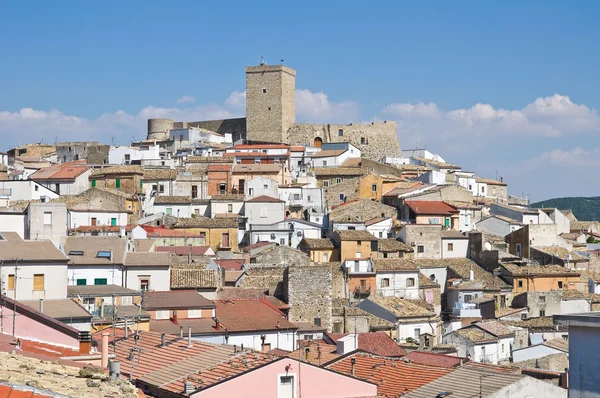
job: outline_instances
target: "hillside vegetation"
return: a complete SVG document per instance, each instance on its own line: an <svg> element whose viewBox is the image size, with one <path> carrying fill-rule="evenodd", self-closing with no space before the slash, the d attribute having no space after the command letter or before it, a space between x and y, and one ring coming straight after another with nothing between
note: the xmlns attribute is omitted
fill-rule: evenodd
<svg viewBox="0 0 600 398"><path fill-rule="evenodd" d="M587 221L600 220L600 197L566 197L564 198L556 198L542 201L531 204L531 207L539 208L550 207L561 209L571 209L579 221Z"/></svg>

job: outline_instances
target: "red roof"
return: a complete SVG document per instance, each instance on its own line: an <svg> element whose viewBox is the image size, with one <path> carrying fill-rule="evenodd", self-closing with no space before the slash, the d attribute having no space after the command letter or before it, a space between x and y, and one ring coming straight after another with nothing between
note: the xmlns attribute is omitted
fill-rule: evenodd
<svg viewBox="0 0 600 398"><path fill-rule="evenodd" d="M459 213L459 210L449 205L442 201L419 201L411 200L409 201L405 201L406 205L409 206L412 211L417 214L434 215L450 215Z"/></svg>
<svg viewBox="0 0 600 398"><path fill-rule="evenodd" d="M211 246L157 246L156 249L157 252L167 252L175 254L180 256L187 255L204 255Z"/></svg>
<svg viewBox="0 0 600 398"><path fill-rule="evenodd" d="M286 149L290 148L290 145L280 144L241 144L228 148L233 150L242 149Z"/></svg>
<svg viewBox="0 0 600 398"><path fill-rule="evenodd" d="M219 300L215 301L216 307L216 315L220 320L223 327L232 332L245 331L278 330L296 330L298 327L286 320L284 314L266 299L262 298L257 300Z"/></svg>
<svg viewBox="0 0 600 398"><path fill-rule="evenodd" d="M211 164L208 166L208 170L209 172L214 171L231 171L232 165L233 164L228 163L226 164Z"/></svg>
<svg viewBox="0 0 600 398"><path fill-rule="evenodd" d="M303 152L305 149L305 147L303 146L293 146L289 149L294 152L301 151Z"/></svg>
<svg viewBox="0 0 600 398"><path fill-rule="evenodd" d="M24 389L13 388L13 386L0 386L0 398L48 398L51 396L47 394L41 394L35 393L33 388L29 387L24 387Z"/></svg>
<svg viewBox="0 0 600 398"><path fill-rule="evenodd" d="M214 260L216 264L227 271L241 271L245 263L245 259L217 259L219 260Z"/></svg>
<svg viewBox="0 0 600 398"><path fill-rule="evenodd" d="M381 331L382 332L364 333L358 334L358 349L377 355L389 357L399 357L405 355L406 351L399 346L389 335ZM339 339L348 335L348 333L327 333L326 336L335 343Z"/></svg>
<svg viewBox="0 0 600 398"><path fill-rule="evenodd" d="M463 363L469 360L465 358L452 356L427 352L418 351L414 351L403 357L412 363L424 365L436 366L450 368L454 368L459 366Z"/></svg>
<svg viewBox="0 0 600 398"><path fill-rule="evenodd" d="M274 245L274 243L265 241L261 241L254 244L246 246L243 249L244 252L248 252L254 249L261 247L270 245Z"/></svg>
<svg viewBox="0 0 600 398"><path fill-rule="evenodd" d="M368 354L359 353L346 357L327 366L330 369L350 376L352 367L351 358L355 358L355 374L357 378L365 380L374 383L378 385L378 394L382 397L397 397L414 390L443 376L453 371L447 368L427 366L404 362L400 359L394 359L379 357L375 357Z"/></svg>
<svg viewBox="0 0 600 398"><path fill-rule="evenodd" d="M265 202L280 203L285 201L275 198L265 195L261 195L256 197L255 197L246 201L247 202Z"/></svg>
<svg viewBox="0 0 600 398"><path fill-rule="evenodd" d="M261 158L268 157L288 157L290 154L290 152L286 152L281 154L277 153L278 154L270 153L272 154L261 152L255 151L251 151L249 152L229 152L224 154L223 156L226 157L263 157Z"/></svg>

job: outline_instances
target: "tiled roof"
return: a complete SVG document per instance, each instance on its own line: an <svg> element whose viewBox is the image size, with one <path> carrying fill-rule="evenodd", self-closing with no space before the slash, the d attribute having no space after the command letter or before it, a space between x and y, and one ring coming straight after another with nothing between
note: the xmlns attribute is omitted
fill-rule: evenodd
<svg viewBox="0 0 600 398"><path fill-rule="evenodd" d="M259 299L263 298L280 310L285 310L289 309L289 305L284 302L273 296L269 296L266 289L256 288L230 288L226 287L217 293L217 300L224 300L231 299L229 300L242 299Z"/></svg>
<svg viewBox="0 0 600 398"><path fill-rule="evenodd" d="M571 263L584 262L588 262L589 259L578 254L565 248L556 245L554 246L547 246L543 247L537 246L529 248L532 250L539 251L564 261L568 261Z"/></svg>
<svg viewBox="0 0 600 398"><path fill-rule="evenodd" d="M69 285L67 288L67 297L74 297L78 296L87 297L106 297L114 295L117 296L140 296L142 292L117 285Z"/></svg>
<svg viewBox="0 0 600 398"><path fill-rule="evenodd" d="M457 209L441 201L424 201L406 200L405 203L415 214L436 215L451 215L459 213Z"/></svg>
<svg viewBox="0 0 600 398"><path fill-rule="evenodd" d="M222 268L228 271L241 271L245 263L245 259L217 259L213 261Z"/></svg>
<svg viewBox="0 0 600 398"><path fill-rule="evenodd" d="M559 337L551 340L549 340L543 343L543 345L553 348L557 349L564 352L569 352L569 346L568 341L564 339Z"/></svg>
<svg viewBox="0 0 600 398"><path fill-rule="evenodd" d="M229 283L234 283L238 281L244 274L244 271L225 271L224 274L224 282Z"/></svg>
<svg viewBox="0 0 600 398"><path fill-rule="evenodd" d="M395 324L387 320L380 318L361 309L357 307L342 307L342 311L344 311L346 316L351 317L364 317L367 319L369 326L371 330L388 330L397 328ZM344 315L342 312L342 316Z"/></svg>
<svg viewBox="0 0 600 398"><path fill-rule="evenodd" d="M170 253L148 252L127 252L125 259L125 267L167 267L171 265L171 257Z"/></svg>
<svg viewBox="0 0 600 398"><path fill-rule="evenodd" d="M362 158L347 158L340 166L340 167L349 168L354 168L361 167L362 162Z"/></svg>
<svg viewBox="0 0 600 398"><path fill-rule="evenodd" d="M448 230L446 231L441 231L440 235L442 239L469 239L469 235L465 231L465 233L457 231Z"/></svg>
<svg viewBox="0 0 600 398"><path fill-rule="evenodd" d="M30 178L31 180L42 181L40 180L49 181L61 181L68 180L73 181L79 176L90 170L90 166L76 165L64 165L60 166L55 166L41 169L31 175Z"/></svg>
<svg viewBox="0 0 600 398"><path fill-rule="evenodd" d="M497 341L497 337L481 329L473 327L467 327L469 328L458 329L455 333L470 341L475 343L493 341Z"/></svg>
<svg viewBox="0 0 600 398"><path fill-rule="evenodd" d="M501 323L497 321L489 321L485 322L480 322L473 324L473 327L477 327L497 337L510 336L514 334L514 332L505 326Z"/></svg>
<svg viewBox="0 0 600 398"><path fill-rule="evenodd" d="M198 217L196 218L180 218L178 222L174 226L174 228L238 228L238 223L237 219L225 218L210 218Z"/></svg>
<svg viewBox="0 0 600 398"><path fill-rule="evenodd" d="M332 209L332 210L329 216L330 221L337 222L365 222L376 217L394 217L398 210L394 207L383 204L379 202L368 199L360 199L358 200L344 203Z"/></svg>
<svg viewBox="0 0 600 398"><path fill-rule="evenodd" d="M143 181L150 180L174 180L177 176L177 169L144 169Z"/></svg>
<svg viewBox="0 0 600 398"><path fill-rule="evenodd" d="M348 149L337 149L333 150L322 150L315 154L310 157L315 158L332 157L336 157L348 151Z"/></svg>
<svg viewBox="0 0 600 398"><path fill-rule="evenodd" d="M432 307L423 300L417 299L405 299L393 296L377 296L367 299L392 312L397 318L408 317L419 317L417 316L430 317L435 316Z"/></svg>
<svg viewBox="0 0 600 398"><path fill-rule="evenodd" d="M208 288L219 288L217 270L195 269L171 269L171 289L185 289Z"/></svg>
<svg viewBox="0 0 600 398"><path fill-rule="evenodd" d="M210 200L213 201L239 201L241 202L245 200L245 196L242 194L220 194L218 195L212 195Z"/></svg>
<svg viewBox="0 0 600 398"><path fill-rule="evenodd" d="M481 210L481 206L478 206L472 203L473 202L455 201L445 200L444 202L449 205L458 209Z"/></svg>
<svg viewBox="0 0 600 398"><path fill-rule="evenodd" d="M224 328L232 332L274 330L296 330L297 326L289 322L279 310L268 301L263 298L256 300L218 300L215 302L216 306L216 313L220 320Z"/></svg>
<svg viewBox="0 0 600 398"><path fill-rule="evenodd" d="M389 219L389 217L376 217L374 218L369 220L365 222L365 225L368 226L376 224Z"/></svg>
<svg viewBox="0 0 600 398"><path fill-rule="evenodd" d="M157 252L166 252L178 255L178 256L197 255L201 256L205 254L211 246L157 246L156 249Z"/></svg>
<svg viewBox="0 0 600 398"><path fill-rule="evenodd" d="M318 168L315 168L314 171L315 176L319 177L336 176L359 176L364 175L368 173L368 171L361 168L355 167L322 167Z"/></svg>
<svg viewBox="0 0 600 398"><path fill-rule="evenodd" d="M149 326L149 330L153 332L164 333L174 335L179 335L183 327L184 335L189 333L190 326L192 335L205 334L212 334L219 335L226 334L225 330L216 331L216 322L211 318L192 318L184 319L178 317L176 325L171 319L157 320L151 320Z"/></svg>
<svg viewBox="0 0 600 398"><path fill-rule="evenodd" d="M450 373L422 386L418 389L402 397L405 398L430 398L435 397L441 392L452 391L452 398L456 398L487 397L494 396L496 392L520 380L527 376L505 373L494 373L484 369L464 366L455 370ZM479 383L480 379L483 383Z"/></svg>
<svg viewBox="0 0 600 398"><path fill-rule="evenodd" d="M381 332L361 333L358 334L358 349L375 355L390 357L398 357L406 355L406 351L399 346L386 332L380 331ZM326 337L335 343L341 338L349 335L349 333L327 333Z"/></svg>
<svg viewBox="0 0 600 398"><path fill-rule="evenodd" d="M504 307L500 307L502 308L497 308L495 311L495 315L496 319L502 318L508 316L516 314L522 311L527 311L527 308L518 308Z"/></svg>
<svg viewBox="0 0 600 398"><path fill-rule="evenodd" d="M127 165L122 165L120 166L114 166L103 168L99 168L94 170L90 178L94 177L98 177L119 174L137 174L144 175L144 170L141 166Z"/></svg>
<svg viewBox="0 0 600 398"><path fill-rule="evenodd" d="M233 165L230 163L223 164L225 163L221 164L209 164L207 169L209 173L214 172L230 172L232 168ZM229 158L232 160L233 162L233 158Z"/></svg>
<svg viewBox="0 0 600 398"><path fill-rule="evenodd" d="M477 183L485 183L489 185L494 185L507 186L507 184L501 181L493 180L492 179L480 178L479 177L475 179Z"/></svg>
<svg viewBox="0 0 600 398"><path fill-rule="evenodd" d="M399 240L395 239L379 239L377 249L378 247L378 252L386 253L393 252L413 252L414 250L412 247Z"/></svg>
<svg viewBox="0 0 600 398"><path fill-rule="evenodd" d="M103 237L95 236L72 236L66 238L66 242L64 248L65 254L69 256L69 265L104 265L123 264L125 255L126 245L126 239L114 236ZM98 257L98 252L110 252L110 258L104 257ZM83 252L80 255L73 254L77 252Z"/></svg>
<svg viewBox="0 0 600 398"><path fill-rule="evenodd" d="M313 249L334 249L335 247L332 241L328 238L303 238L303 240L306 244L308 248Z"/></svg>
<svg viewBox="0 0 600 398"><path fill-rule="evenodd" d="M440 284L431 280L431 279L421 273L419 273L419 287L420 289L427 288L440 288Z"/></svg>
<svg viewBox="0 0 600 398"><path fill-rule="evenodd" d="M521 266L508 262L504 262L500 264L504 268L513 276L568 276L579 277L580 273L566 268L559 265L527 265Z"/></svg>
<svg viewBox="0 0 600 398"><path fill-rule="evenodd" d="M233 173L243 174L244 173L274 173L276 174L282 171L283 166L276 164L237 164L233 166Z"/></svg>
<svg viewBox="0 0 600 398"><path fill-rule="evenodd" d="M301 340L297 342L301 347L284 356L320 366L336 359L341 356L335 352L338 350L336 345L329 344L323 340L309 340L303 341Z"/></svg>
<svg viewBox="0 0 600 398"><path fill-rule="evenodd" d="M511 288L503 280L482 268L471 260L464 258L457 258L455 259L449 259L445 262L448 268L448 279L458 278L463 280L456 286L460 289L473 289L496 290ZM470 270L473 270L474 274L474 280L470 280Z"/></svg>
<svg viewBox="0 0 600 398"><path fill-rule="evenodd" d="M253 267L251 263L246 271L246 275L241 283L240 287L245 288L260 288L267 290L272 286L277 284L283 281L283 276L285 268L281 266Z"/></svg>
<svg viewBox="0 0 600 398"><path fill-rule="evenodd" d="M541 317L531 318L520 320L503 320L499 321L504 325L526 328L532 330L557 330L553 323L553 319L550 315L549 317Z"/></svg>
<svg viewBox="0 0 600 398"><path fill-rule="evenodd" d="M233 163L233 159L219 156L190 156L186 159L186 163Z"/></svg>
<svg viewBox="0 0 600 398"><path fill-rule="evenodd" d="M46 315L59 320L63 320L73 318L86 318L91 320L92 315L80 305L71 299L45 299L43 302L43 313ZM30 307L40 312L40 300L20 300L21 303Z"/></svg>
<svg viewBox="0 0 600 398"><path fill-rule="evenodd" d="M418 272L418 267L411 259L399 258L388 258L386 259L382 258L372 259L373 263L373 268L375 272L386 271L411 271Z"/></svg>
<svg viewBox="0 0 600 398"><path fill-rule="evenodd" d="M412 363L424 365L435 366L447 368L455 368L461 365L469 359L465 358L422 351L413 351L404 356L404 359L408 360Z"/></svg>
<svg viewBox="0 0 600 398"><path fill-rule="evenodd" d="M261 195L245 201L250 203L257 202L264 203L268 202L277 203L284 203L285 201L272 197L265 195Z"/></svg>
<svg viewBox="0 0 600 398"><path fill-rule="evenodd" d="M147 311L152 310L171 309L169 310L180 309L213 308L215 308L215 305L200 294L193 290L184 290L182 291L157 291L147 292L145 296L145 300L143 304L143 309Z"/></svg>
<svg viewBox="0 0 600 398"><path fill-rule="evenodd" d="M375 356L363 353L359 353L354 355L348 356L327 366L330 369L348 375L352 374L352 359L354 359L355 376L360 379L372 382L378 385L377 393L380 397L393 398L401 396L433 381L453 371L452 369L408 363L401 360ZM432 395L427 398L436 397Z"/></svg>
<svg viewBox="0 0 600 398"><path fill-rule="evenodd" d="M192 200L190 196L172 196L160 195L155 198L154 203L157 204L189 204L193 201Z"/></svg>
<svg viewBox="0 0 600 398"><path fill-rule="evenodd" d="M461 167L460 166L449 163L438 161L431 159L420 157L413 157L413 158L423 162L429 164L437 166L441 168L451 168L456 169L456 168L460 169Z"/></svg>
<svg viewBox="0 0 600 398"><path fill-rule="evenodd" d="M50 240L24 240L15 232L4 232L0 231L0 258L4 259L4 264L17 258L19 262L31 262L42 261L67 262L67 257L59 250L58 250Z"/></svg>
<svg viewBox="0 0 600 398"><path fill-rule="evenodd" d="M339 231L336 231L341 241L355 241L359 240L364 241L375 241L378 239L369 232L365 230L343 230Z"/></svg>

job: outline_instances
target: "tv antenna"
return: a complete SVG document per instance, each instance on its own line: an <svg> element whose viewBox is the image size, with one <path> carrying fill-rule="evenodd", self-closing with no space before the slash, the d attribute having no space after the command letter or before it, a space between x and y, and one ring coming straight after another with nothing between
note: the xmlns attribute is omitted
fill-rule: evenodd
<svg viewBox="0 0 600 398"><path fill-rule="evenodd" d="M264 58L265 57L261 55L261 59L259 65L260 66L266 66L267 64Z"/></svg>

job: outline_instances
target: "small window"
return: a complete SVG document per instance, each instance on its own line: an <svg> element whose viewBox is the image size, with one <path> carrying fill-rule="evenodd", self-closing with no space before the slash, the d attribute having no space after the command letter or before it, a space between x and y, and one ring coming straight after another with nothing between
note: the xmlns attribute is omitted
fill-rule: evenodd
<svg viewBox="0 0 600 398"><path fill-rule="evenodd" d="M342 179L340 178L336 178L336 183L341 183L342 181Z"/></svg>
<svg viewBox="0 0 600 398"><path fill-rule="evenodd" d="M143 291L148 291L149 289L149 280L148 278L146 279L140 279L140 290Z"/></svg>
<svg viewBox="0 0 600 398"><path fill-rule="evenodd" d="M539 296L539 301L540 303L544 303L546 302L545 297L546 296Z"/></svg>
<svg viewBox="0 0 600 398"><path fill-rule="evenodd" d="M168 310L157 310L156 313L156 319L159 320L169 319L170 315L170 311Z"/></svg>
<svg viewBox="0 0 600 398"><path fill-rule="evenodd" d="M377 184L372 184L372 192L377 192Z"/></svg>
<svg viewBox="0 0 600 398"><path fill-rule="evenodd" d="M526 313L522 313L521 315L521 319L523 320L527 319L527 315Z"/></svg>
<svg viewBox="0 0 600 398"><path fill-rule="evenodd" d="M283 385L292 385L293 383L293 376L280 376L280 384Z"/></svg>
<svg viewBox="0 0 600 398"><path fill-rule="evenodd" d="M253 196L254 194L254 190L253 188L249 188L248 191L249 196Z"/></svg>
<svg viewBox="0 0 600 398"><path fill-rule="evenodd" d="M453 251L453 243L448 243L447 246L447 251Z"/></svg>
<svg viewBox="0 0 600 398"><path fill-rule="evenodd" d="M94 281L94 285L107 285L107 278L95 278Z"/></svg>
<svg viewBox="0 0 600 398"><path fill-rule="evenodd" d="M418 245L417 248L417 253L424 253L424 246L422 245Z"/></svg>
<svg viewBox="0 0 600 398"><path fill-rule="evenodd" d="M219 186L219 193L222 194L226 194L226 184L224 183L220 183Z"/></svg>
<svg viewBox="0 0 600 398"><path fill-rule="evenodd" d="M562 281L558 281L558 288L561 289L563 288L563 283Z"/></svg>
<svg viewBox="0 0 600 398"><path fill-rule="evenodd" d="M97 256L97 258L104 258L111 259L112 252L110 251L98 251Z"/></svg>
<svg viewBox="0 0 600 398"><path fill-rule="evenodd" d="M34 291L43 291L44 289L45 282L45 278L44 274L35 274L34 277Z"/></svg>
<svg viewBox="0 0 600 398"><path fill-rule="evenodd" d="M329 253L325 252L323 254L323 260L324 262L328 262L329 260Z"/></svg>
<svg viewBox="0 0 600 398"><path fill-rule="evenodd" d="M164 185L161 184L159 187L159 191L160 193L164 193L165 192L165 188Z"/></svg>
<svg viewBox="0 0 600 398"><path fill-rule="evenodd" d="M339 193L339 198L340 200L344 200L344 195L342 192L340 195Z"/></svg>
<svg viewBox="0 0 600 398"><path fill-rule="evenodd" d="M383 231L379 231L379 238L383 238Z"/></svg>
<svg viewBox="0 0 600 398"><path fill-rule="evenodd" d="M307 199L308 202L312 202L312 199L310 195L309 196L308 194Z"/></svg>
<svg viewBox="0 0 600 398"><path fill-rule="evenodd" d="M266 218L268 217L268 213L266 208L261 208L260 211L260 217L262 218Z"/></svg>
<svg viewBox="0 0 600 398"><path fill-rule="evenodd" d="M521 288L523 287L523 282L524 281L520 280L518 282L518 287Z"/></svg>
<svg viewBox="0 0 600 398"><path fill-rule="evenodd" d="M503 344L501 344L501 352L504 353L505 351L505 345Z"/></svg>
<svg viewBox="0 0 600 398"><path fill-rule="evenodd" d="M44 225L52 225L52 212L44 212Z"/></svg>
<svg viewBox="0 0 600 398"><path fill-rule="evenodd" d="M319 326L320 328L321 324L321 318L314 318L314 324L315 326Z"/></svg>
<svg viewBox="0 0 600 398"><path fill-rule="evenodd" d="M415 278L408 278L406 281L406 285L407 287L411 287L415 286Z"/></svg>
<svg viewBox="0 0 600 398"><path fill-rule="evenodd" d="M545 310L539 310L539 317L545 317Z"/></svg>
<svg viewBox="0 0 600 398"><path fill-rule="evenodd" d="M200 209L194 209L194 214L197 216L201 215L200 214Z"/></svg>
<svg viewBox="0 0 600 398"><path fill-rule="evenodd" d="M325 187L329 187L329 181L325 180L327 181L323 181L323 186Z"/></svg>
<svg viewBox="0 0 600 398"><path fill-rule="evenodd" d="M389 287L390 280L388 279L390 278L383 278L381 281L381 288L385 288Z"/></svg>
<svg viewBox="0 0 600 398"><path fill-rule="evenodd" d="M281 246L284 246L285 244L285 238L280 238L280 242L279 242Z"/></svg>
<svg viewBox="0 0 600 398"><path fill-rule="evenodd" d="M76 285L79 286L83 286L87 285L87 280L85 279L77 279L76 281Z"/></svg>
<svg viewBox="0 0 600 398"><path fill-rule="evenodd" d="M121 183L120 179L116 179L115 182L115 186L116 188L120 188L121 187Z"/></svg>
<svg viewBox="0 0 600 398"><path fill-rule="evenodd" d="M39 188L36 184L35 186L35 190L36 192L40 189Z"/></svg>
<svg viewBox="0 0 600 398"><path fill-rule="evenodd" d="M168 215L172 215L172 208L166 208L166 214Z"/></svg>
<svg viewBox="0 0 600 398"><path fill-rule="evenodd" d="M420 328L415 328L414 331L414 339L417 340L420 338L421 332Z"/></svg>
<svg viewBox="0 0 600 398"><path fill-rule="evenodd" d="M91 182L91 186L94 187L96 187L96 180L92 180Z"/></svg>
<svg viewBox="0 0 600 398"><path fill-rule="evenodd" d="M131 158L130 154L125 154L124 157L126 161L129 161Z"/></svg>
<svg viewBox="0 0 600 398"><path fill-rule="evenodd" d="M14 274L10 274L9 276L8 274L8 290L15 290L15 276Z"/></svg>
<svg viewBox="0 0 600 398"><path fill-rule="evenodd" d="M361 137L360 141L361 145L367 144L366 143L366 139L365 137Z"/></svg>
<svg viewBox="0 0 600 398"><path fill-rule="evenodd" d="M435 274L431 274L429 277L432 282L435 282L436 281L436 277Z"/></svg>
<svg viewBox="0 0 600 398"><path fill-rule="evenodd" d="M232 213L233 211L233 204L228 204L228 213Z"/></svg>
<svg viewBox="0 0 600 398"><path fill-rule="evenodd" d="M267 93L267 88L263 88L262 91L263 93Z"/></svg>
<svg viewBox="0 0 600 398"><path fill-rule="evenodd" d="M327 164L328 164L326 160L323 160L322 163L323 166L327 166Z"/></svg>
<svg viewBox="0 0 600 398"><path fill-rule="evenodd" d="M339 129L338 132L338 136L343 136L343 129Z"/></svg>
<svg viewBox="0 0 600 398"><path fill-rule="evenodd" d="M69 251L68 255L71 256L82 256L84 255L84 251L79 251L71 250L73 251Z"/></svg>

